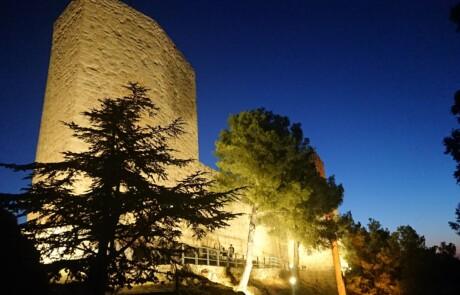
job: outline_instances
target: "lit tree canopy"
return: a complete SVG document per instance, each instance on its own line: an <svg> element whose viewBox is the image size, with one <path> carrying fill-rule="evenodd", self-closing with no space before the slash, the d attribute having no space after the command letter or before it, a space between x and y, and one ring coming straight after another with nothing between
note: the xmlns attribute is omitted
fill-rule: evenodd
<svg viewBox="0 0 460 295"><path fill-rule="evenodd" d="M316 171L312 159L314 152L310 146L308 139L304 138L299 124L291 124L287 117L274 114L264 109L257 109L252 111L242 112L229 118L228 128L222 131L216 145L215 153L218 159L217 165L219 169L219 183L227 187L245 187L243 201L255 207L260 211L271 210L276 206L277 208L283 202L289 202L293 199L285 196L291 194L299 197L299 192L305 188L301 186L300 179L302 178L301 171ZM292 179L299 180L295 183Z"/></svg>
<svg viewBox="0 0 460 295"><path fill-rule="evenodd" d="M304 137L300 124L291 124L288 118L273 113L264 109L257 109L236 114L230 117L228 123L228 128L222 131L216 144L217 165L219 169L218 183L226 188L239 187L245 188L241 199L251 207L247 252L247 264L240 285L240 290L244 290L251 270L253 240L256 224L261 222L270 225L278 232L277 228L283 228L293 235L300 220L306 215L324 218L326 213L330 213L342 201L341 187L336 187L341 192L332 197L331 190L326 194L327 189L336 185L331 178L328 182L318 173L315 161L317 157L314 150L309 144L309 140Z"/></svg>
<svg viewBox="0 0 460 295"><path fill-rule="evenodd" d="M305 246L314 248L321 247L329 248L332 241L337 240L340 236L339 222L334 212L342 202L344 191L342 185L337 185L333 176L327 179L320 177L315 177L311 182L312 191L307 200L303 200L294 206L293 215L293 231L295 238Z"/></svg>

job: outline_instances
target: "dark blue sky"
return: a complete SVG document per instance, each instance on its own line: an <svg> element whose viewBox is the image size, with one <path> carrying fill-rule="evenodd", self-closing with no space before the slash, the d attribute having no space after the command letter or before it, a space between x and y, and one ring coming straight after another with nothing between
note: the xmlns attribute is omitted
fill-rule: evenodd
<svg viewBox="0 0 460 295"><path fill-rule="evenodd" d="M328 174L333 174L345 186L346 196L341 211L351 210L357 220L366 222L368 217L374 217L392 230L399 225L409 224L426 237L430 244L445 240L460 244L460 240L447 225L460 198L460 191L452 176L455 164L444 152L442 140L456 124L449 112L455 90L460 88L460 36L448 19L449 10L457 1L453 0L383 1L305 1L301 0L251 1L221 0L217 1L131 0L126 2L158 21L194 67L197 75L197 87L201 160L208 165L214 166L213 145L229 114L262 106L302 123L305 134L317 149L325 163ZM34 158L51 43L52 24L68 1L28 1L2 0L0 5L0 162L30 162ZM0 175L0 191L14 191L21 186L17 175L1 170Z"/></svg>

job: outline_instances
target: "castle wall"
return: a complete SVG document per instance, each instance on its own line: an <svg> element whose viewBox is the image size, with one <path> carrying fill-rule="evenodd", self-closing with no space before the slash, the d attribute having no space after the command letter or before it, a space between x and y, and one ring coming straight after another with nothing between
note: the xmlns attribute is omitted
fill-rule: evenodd
<svg viewBox="0 0 460 295"><path fill-rule="evenodd" d="M113 0L73 0L55 23L52 50L36 159L42 162L49 162L62 159L60 152L67 150L82 150L85 146L70 136L70 132L59 122L72 120L80 124L86 124L80 113L98 105L98 99L105 97L113 97L127 95L126 90L122 86L131 81L137 82L150 89L149 94L161 110L154 120L146 119L143 123L168 123L177 118L182 118L185 123L184 128L185 134L173 143L173 147L180 150L179 157L198 159L198 145L195 88L195 75L192 68L158 24L149 18L119 1Z"/></svg>
<svg viewBox="0 0 460 295"><path fill-rule="evenodd" d="M53 34L53 41L49 67L47 83L36 155L36 161L41 162L53 162L62 160L61 152L71 149L71 132L60 122L74 119L75 115L74 107L75 102L79 95L77 84L79 72L80 38L80 24L82 21L82 9L76 2L72 2L61 15L55 24Z"/></svg>
<svg viewBox="0 0 460 295"><path fill-rule="evenodd" d="M195 80L195 72L163 30L155 21L117 0L73 0L54 24L53 42L36 157L37 162L53 162L62 160L61 152L69 150L76 152L85 150L86 146L73 137L70 131L61 122L73 121L81 125L88 124L80 113L97 106L99 98L123 96L129 93L122 86L130 82L137 82L150 89L149 94L160 109L155 119L146 118L140 123L147 124L166 124L177 118L181 118L185 121L184 129L185 133L172 143L172 147L178 150L177 156L199 160ZM231 226L216 231L200 241L194 239L190 231L185 231L184 240L192 244L209 247L228 247L232 243L237 253L245 254L249 220L247 214L229 222ZM270 236L267 229L258 225L255 242L256 246L255 256L276 256L287 259L287 241L279 241ZM320 273L332 270L332 259L327 251L315 258L304 260L307 267ZM185 168L168 170L171 183L197 170L213 173L211 169L197 162ZM242 213L249 213L249 207L239 203L233 203L226 210Z"/></svg>

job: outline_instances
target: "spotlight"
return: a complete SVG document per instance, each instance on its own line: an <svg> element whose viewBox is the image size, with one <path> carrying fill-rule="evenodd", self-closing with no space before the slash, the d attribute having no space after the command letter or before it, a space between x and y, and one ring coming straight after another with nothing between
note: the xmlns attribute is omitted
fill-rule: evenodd
<svg viewBox="0 0 460 295"><path fill-rule="evenodd" d="M289 279L289 283L292 285L295 285L297 282L297 278L295 276L291 276Z"/></svg>

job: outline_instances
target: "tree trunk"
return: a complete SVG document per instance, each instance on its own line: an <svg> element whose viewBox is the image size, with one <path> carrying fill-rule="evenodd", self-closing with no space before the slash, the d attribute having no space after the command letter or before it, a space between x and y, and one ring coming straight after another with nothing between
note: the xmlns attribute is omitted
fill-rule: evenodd
<svg viewBox="0 0 460 295"><path fill-rule="evenodd" d="M108 287L109 280L108 275L108 269L111 262L111 258L113 253L114 253L115 241L114 237L115 227L118 218L111 216L105 219L104 225L106 225L101 228L104 228L104 234L100 238L98 245L98 251L95 258L94 262L89 270L88 283L89 290L91 295L104 295Z"/></svg>
<svg viewBox="0 0 460 295"><path fill-rule="evenodd" d="M250 218L248 234L247 248L246 257L246 261L245 268L243 273L238 287L238 291L246 292L253 264L252 263L253 259L254 243L254 239L256 227L256 218L257 210L255 206L252 206L252 210L250 214Z"/></svg>
<svg viewBox="0 0 460 295"><path fill-rule="evenodd" d="M89 294L94 295L104 295L107 287L108 281L107 271L109 262L108 261L107 253L108 249L108 242L101 242L99 248L98 253L95 260L89 275L88 280L88 288Z"/></svg>
<svg viewBox="0 0 460 295"><path fill-rule="evenodd" d="M284 260L284 256L283 256L285 253L286 252L282 250L280 239L279 237L276 237L276 239L278 250L278 257L282 258L280 259L283 260Z"/></svg>
<svg viewBox="0 0 460 295"><path fill-rule="evenodd" d="M99 230L104 232L99 232L100 238L98 242L98 250L94 262L89 270L88 283L89 292L88 295L104 295L108 287L109 280L108 273L109 266L111 262L112 256L115 252L115 229L120 216L119 211L120 207L112 204L117 204L115 201L120 192L121 185L118 178L115 182L115 186L110 185L106 186L106 201L112 205L109 207L105 208L103 219ZM114 192L112 189L114 187Z"/></svg>
<svg viewBox="0 0 460 295"><path fill-rule="evenodd" d="M179 292L180 286L180 275L179 275L177 267L175 267L175 274L174 272L175 283L174 281L175 285L174 294L180 294L180 290Z"/></svg>
<svg viewBox="0 0 460 295"><path fill-rule="evenodd" d="M338 293L338 295L346 295L346 291L342 275L340 259L339 253L338 244L337 240L333 240L331 244L332 251L332 255L334 267L336 281Z"/></svg>
<svg viewBox="0 0 460 295"><path fill-rule="evenodd" d="M294 241L294 248L293 266L293 272L294 276L298 279L299 278L300 260L299 250L300 246L300 242L298 241Z"/></svg>

